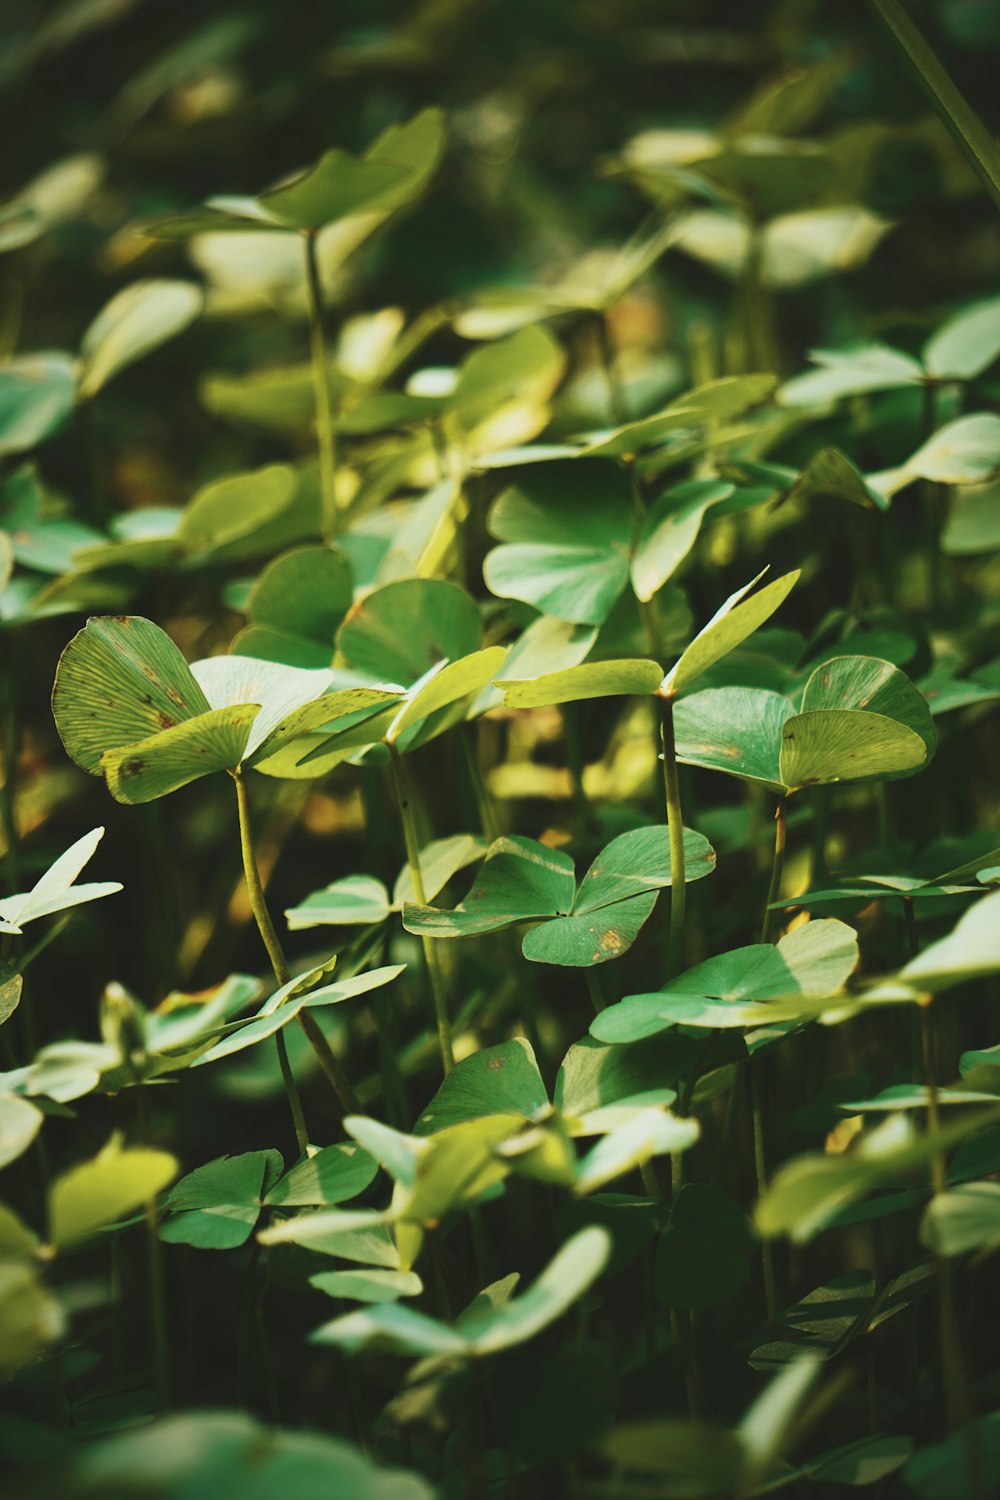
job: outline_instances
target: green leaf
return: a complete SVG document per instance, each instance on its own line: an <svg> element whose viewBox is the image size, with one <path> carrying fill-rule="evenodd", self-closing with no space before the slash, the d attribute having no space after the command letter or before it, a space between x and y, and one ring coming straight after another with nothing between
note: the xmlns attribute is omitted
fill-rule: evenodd
<svg viewBox="0 0 1000 1500"><path fill-rule="evenodd" d="M354 1500L434 1500L434 1488L415 1473L377 1466L351 1443L315 1432L261 1426L244 1414L232 1412L202 1412L168 1417L94 1441L77 1459L68 1481L76 1498L145 1493L152 1500L189 1500L210 1494L216 1500L273 1500L278 1495L350 1497Z"/></svg>
<svg viewBox="0 0 1000 1500"><path fill-rule="evenodd" d="M779 794L784 789L779 761L782 728L795 711L793 705L782 695L763 689L744 687L708 688L681 699L674 708L674 725L677 759L683 763L720 771L763 786Z"/></svg>
<svg viewBox="0 0 1000 1500"><path fill-rule="evenodd" d="M53 1182L48 1195L49 1239L59 1250L85 1240L152 1201L177 1175L178 1163L170 1153L150 1148L123 1146L120 1137L113 1137L98 1155L64 1173Z"/></svg>
<svg viewBox="0 0 1000 1500"><path fill-rule="evenodd" d="M898 979L918 991L942 991L971 979L996 972L1000 967L1000 891L995 891L978 901L964 913L950 934L929 946L902 968Z"/></svg>
<svg viewBox="0 0 1000 1500"><path fill-rule="evenodd" d="M788 1235L795 1243L808 1243L830 1220L835 1212L876 1188L892 1184L925 1167L936 1154L956 1144L996 1117L996 1110L963 1115L961 1120L938 1131L916 1135L906 1115L893 1115L874 1128L864 1132L850 1152L838 1155L804 1155L780 1168L757 1204L756 1225L762 1236Z"/></svg>
<svg viewBox="0 0 1000 1500"><path fill-rule="evenodd" d="M839 350L812 350L809 357L820 367L786 382L777 393L779 403L791 407L810 407L851 396L905 388L921 382L925 373L920 363L899 351L884 345L874 344Z"/></svg>
<svg viewBox="0 0 1000 1500"><path fill-rule="evenodd" d="M52 701L56 725L68 754L82 769L99 775L104 752L127 746L209 711L209 704L177 647L156 624L137 616L92 618L64 649L57 668Z"/></svg>
<svg viewBox="0 0 1000 1500"><path fill-rule="evenodd" d="M183 331L201 312L204 297L200 288L189 282L151 279L137 281L116 294L87 329L82 341L78 393L79 400L91 399L122 370Z"/></svg>
<svg viewBox="0 0 1000 1500"><path fill-rule="evenodd" d="M196 552L210 551L259 531L291 505L298 483L295 471L288 465L273 464L261 469L234 474L210 482L197 491L184 510L177 529L177 536L186 548Z"/></svg>
<svg viewBox="0 0 1000 1500"><path fill-rule="evenodd" d="M320 891L313 892L300 905L284 912L289 930L296 931L323 925L375 924L386 920L392 909L386 889L382 882L366 875L346 876Z"/></svg>
<svg viewBox="0 0 1000 1500"><path fill-rule="evenodd" d="M656 892L672 883L668 832L664 826L633 830L613 840L597 858L578 887L571 913L532 929L523 939L522 952L532 961L572 966L587 966L617 958L631 946L655 904ZM715 853L701 834L685 829L685 882L703 878L715 869Z"/></svg>
<svg viewBox="0 0 1000 1500"><path fill-rule="evenodd" d="M507 654L505 647L495 646L478 651L446 664L407 695L383 738L389 743L403 742L408 731L442 709L461 702L485 688L501 669Z"/></svg>
<svg viewBox="0 0 1000 1500"><path fill-rule="evenodd" d="M325 152L316 164L288 183L260 194L257 201L273 219L282 225L301 230L315 230L340 219L379 208L381 201L390 196L404 184L409 174L407 168L384 162L360 159L337 147Z"/></svg>
<svg viewBox="0 0 1000 1500"><path fill-rule="evenodd" d="M504 689L504 701L507 706L528 708L609 696L647 696L657 691L663 679L662 668L655 662L647 660L624 659L586 663L544 675L532 680L498 680L497 687Z"/></svg>
<svg viewBox="0 0 1000 1500"><path fill-rule="evenodd" d="M468 896L453 912L407 902L403 910L403 924L406 930L433 937L456 937L494 931L520 921L567 913L571 910L575 891L575 881L572 861L567 855L520 836L499 838L492 846Z"/></svg>
<svg viewBox="0 0 1000 1500"><path fill-rule="evenodd" d="M258 705L243 705L211 711L133 744L107 751L101 756L101 767L112 795L119 801L129 803L149 802L176 790L203 775L235 768L242 760L248 736L258 712Z"/></svg>
<svg viewBox="0 0 1000 1500"><path fill-rule="evenodd" d="M547 329L534 324L474 350L464 360L458 372L454 388L444 399L445 411L458 417L467 429L486 419L507 402L544 402L553 393L565 370L566 357L559 343Z"/></svg>
<svg viewBox="0 0 1000 1500"><path fill-rule="evenodd" d="M993 1182L968 1182L935 1195L925 1211L920 1230L921 1241L938 1256L960 1255L972 1251L990 1251L1000 1247L1000 1184Z"/></svg>
<svg viewBox="0 0 1000 1500"><path fill-rule="evenodd" d="M501 597L520 599L559 619L578 624L602 624L628 581L632 520L628 480L618 465L597 462L556 464L520 473L516 487L505 491L493 505L488 520L490 532L503 544L488 555L484 565L484 578L491 592Z"/></svg>
<svg viewBox="0 0 1000 1500"><path fill-rule="evenodd" d="M970 380L985 372L1000 356L1000 298L994 297L971 305L949 319L925 344L923 355L928 373L937 380Z"/></svg>
<svg viewBox="0 0 1000 1500"><path fill-rule="evenodd" d="M59 430L72 412L76 389L75 365L71 357L59 352L40 352L17 357L6 362L0 372L0 456L23 452L33 448Z"/></svg>
<svg viewBox="0 0 1000 1500"><path fill-rule="evenodd" d="M881 714L831 708L815 710L788 718L783 725L779 764L781 780L790 789L916 771L927 761L927 747L923 739L907 726Z"/></svg>
<svg viewBox="0 0 1000 1500"><path fill-rule="evenodd" d="M373 1268L369 1269L318 1273L309 1278L310 1285L335 1299L376 1304L394 1302L403 1297L420 1295L424 1289L421 1279L415 1272Z"/></svg>
<svg viewBox="0 0 1000 1500"><path fill-rule="evenodd" d="M631 583L637 598L644 602L650 600L679 567L694 545L707 511L736 492L734 485L716 480L689 480L670 488L656 500L644 517L631 562Z"/></svg>
<svg viewBox="0 0 1000 1500"><path fill-rule="evenodd" d="M334 1204L349 1200L364 1191L374 1180L377 1174L377 1165L370 1155L354 1142L342 1142L320 1150L294 1167L267 1192L264 1200L268 1207Z"/></svg>
<svg viewBox="0 0 1000 1500"><path fill-rule="evenodd" d="M639 1168L655 1155L680 1153L695 1143L701 1134L697 1119L676 1117L666 1110L655 1106L640 1110L624 1123L615 1127L600 1139L580 1161L576 1178L575 1189L578 1195L598 1191L616 1178Z"/></svg>
<svg viewBox="0 0 1000 1500"><path fill-rule="evenodd" d="M936 748L936 735L926 698L907 676L891 663L871 656L846 655L827 660L817 667L806 683L801 699L800 712L834 708L863 710L890 718L914 731L924 741L928 760Z"/></svg>
<svg viewBox="0 0 1000 1500"><path fill-rule="evenodd" d="M857 936L852 928L831 918L812 921L790 932L775 945L755 944L706 960L670 982L659 992L630 996L602 1011L591 1024L591 1035L610 1044L633 1042L679 1024L712 1028L770 1025L776 1017L774 1007L766 1002L787 1001L791 1014L795 1015L795 997L824 998L838 993L858 963Z"/></svg>
<svg viewBox="0 0 1000 1500"><path fill-rule="evenodd" d="M495 1114L515 1114L530 1119L549 1107L548 1095L530 1044L522 1039L517 1038L495 1046L482 1049L457 1063L417 1121L414 1134L429 1135L459 1122Z"/></svg>
<svg viewBox="0 0 1000 1500"><path fill-rule="evenodd" d="M295 549L274 559L257 578L247 602L247 614L251 625L293 642L298 649L313 648L312 657L307 662L298 657L291 665L325 667L331 664L334 637L352 602L352 585L350 568L344 556L328 547L309 546ZM260 654L248 649L247 635L243 632L241 654Z"/></svg>
<svg viewBox="0 0 1000 1500"><path fill-rule="evenodd" d="M13 1093L0 1093L0 1169L16 1160L31 1144L40 1130L43 1120L43 1114L35 1105Z"/></svg>
<svg viewBox="0 0 1000 1500"><path fill-rule="evenodd" d="M843 500L867 508L887 509L888 502L884 495L870 483L855 465L836 448L828 447L817 452L795 480L788 492L788 499L805 501L835 499Z"/></svg>
<svg viewBox="0 0 1000 1500"><path fill-rule="evenodd" d="M977 413L960 417L940 428L902 467L907 480L921 478L937 483L961 485L979 483L992 477L1000 467L1000 417L992 413Z"/></svg>
<svg viewBox="0 0 1000 1500"><path fill-rule="evenodd" d="M18 933L26 923L123 890L119 881L75 885L77 877L93 856L106 830L102 827L93 830L78 840L55 861L35 884L31 891L0 899L0 931Z"/></svg>
<svg viewBox="0 0 1000 1500"><path fill-rule="evenodd" d="M567 1127L574 1136L597 1134L627 1120L636 1110L654 1104L668 1106L676 1100L676 1089L664 1086L664 1080L673 1081L679 1074L678 1056L671 1040L644 1042L631 1047L602 1045L590 1036L570 1047L563 1061L556 1082L555 1103L562 1113Z"/></svg>
<svg viewBox="0 0 1000 1500"><path fill-rule="evenodd" d="M799 571L795 570L777 579L751 594L763 573L729 597L708 623L684 651L674 666L664 679L661 691L663 695L673 697L686 690L705 670L730 652L764 623L783 602L799 577Z"/></svg>
<svg viewBox="0 0 1000 1500"><path fill-rule="evenodd" d="M8 1377L33 1360L64 1334L65 1318L61 1305L44 1284L36 1268L29 1263L4 1260L0 1265L0 1373Z"/></svg>
<svg viewBox="0 0 1000 1500"><path fill-rule="evenodd" d="M612 1247L609 1233L594 1225L571 1237L527 1291L497 1304L487 1296L479 1297L452 1326L400 1305L379 1306L369 1311L351 1313L322 1326L311 1335L314 1342L335 1345L351 1352L371 1347L402 1356L445 1356L464 1360L491 1356L529 1341L566 1312L602 1272Z"/></svg>
<svg viewBox="0 0 1000 1500"><path fill-rule="evenodd" d="M669 1223L657 1246L655 1275L657 1299L666 1307L703 1309L728 1299L749 1279L756 1240L750 1222L733 1199L709 1183L687 1183L682 1187L672 1207Z"/></svg>
<svg viewBox="0 0 1000 1500"><path fill-rule="evenodd" d="M960 490L954 496L941 536L941 550L948 556L966 556L992 552L1000 548L1000 481L993 481L984 485Z"/></svg>
<svg viewBox="0 0 1000 1500"><path fill-rule="evenodd" d="M466 592L455 584L443 580L414 578L386 584L373 590L351 609L337 637L338 649L347 666L380 681L409 686L421 678L438 661L455 661L478 650L481 628L478 608Z"/></svg>
<svg viewBox="0 0 1000 1500"><path fill-rule="evenodd" d="M233 1157L221 1157L191 1172L175 1185L164 1203L169 1215L160 1228L160 1238L169 1243L183 1243L204 1249L227 1250L243 1245L251 1234L261 1210L265 1180L281 1171L281 1159L277 1152L256 1151Z"/></svg>
<svg viewBox="0 0 1000 1500"><path fill-rule="evenodd" d="M941 1443L918 1450L907 1465L903 1477L908 1487L922 1500L972 1500L1000 1484L1000 1412L994 1412L971 1423ZM997 188L995 195L1000 199L1000 169L996 175Z"/></svg>

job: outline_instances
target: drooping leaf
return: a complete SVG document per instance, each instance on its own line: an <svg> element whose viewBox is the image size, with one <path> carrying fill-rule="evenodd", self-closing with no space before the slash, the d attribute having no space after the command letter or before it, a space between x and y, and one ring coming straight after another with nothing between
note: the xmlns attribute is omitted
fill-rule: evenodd
<svg viewBox="0 0 1000 1500"><path fill-rule="evenodd" d="M985 372L1000 356L1000 298L995 297L974 304L948 319L926 343L922 352L928 374L940 380L970 380Z"/></svg>
<svg viewBox="0 0 1000 1500"><path fill-rule="evenodd" d="M608 696L649 695L656 692L662 680L662 670L657 663L647 660L622 660L587 663L546 674L533 680L498 680L497 686L504 689L504 703L511 707L534 707Z"/></svg>
<svg viewBox="0 0 1000 1500"><path fill-rule="evenodd" d="M927 761L927 745L918 733L896 720L881 714L855 710L824 708L792 716L783 723L779 766L782 783L790 789L841 781L858 780L917 770Z"/></svg>
<svg viewBox="0 0 1000 1500"><path fill-rule="evenodd" d="M376 1268L327 1272L318 1273L310 1277L310 1285L335 1299L375 1304L394 1302L401 1298L420 1295L424 1289L421 1279L415 1272Z"/></svg>
<svg viewBox="0 0 1000 1500"><path fill-rule="evenodd" d="M113 1137L95 1157L67 1171L53 1182L48 1194L49 1238L59 1250L85 1240L152 1201L177 1175L178 1163L170 1153L147 1147L128 1147L117 1137Z"/></svg>
<svg viewBox="0 0 1000 1500"><path fill-rule="evenodd" d="M11 1093L0 1093L0 1167L6 1166L17 1159L31 1144L40 1130L43 1120L42 1112L28 1100Z"/></svg>
<svg viewBox="0 0 1000 1500"><path fill-rule="evenodd" d="M682 762L720 771L764 786L779 793L784 789L779 762L782 728L795 711L791 702L780 694L757 688L726 687L705 689L680 700L673 711L677 759Z"/></svg>
<svg viewBox="0 0 1000 1500"><path fill-rule="evenodd" d="M121 371L184 330L200 313L203 301L202 290L191 282L164 280L139 280L117 293L86 330L81 345L81 363L78 384L78 399L89 400Z"/></svg>

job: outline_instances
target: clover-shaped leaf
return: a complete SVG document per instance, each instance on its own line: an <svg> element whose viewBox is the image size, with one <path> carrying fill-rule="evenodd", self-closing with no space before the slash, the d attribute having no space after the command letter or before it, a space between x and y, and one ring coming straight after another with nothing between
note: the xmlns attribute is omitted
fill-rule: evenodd
<svg viewBox="0 0 1000 1500"><path fill-rule="evenodd" d="M120 891L123 887L120 882L103 882L75 885L78 875L93 856L105 830L101 826L78 840L55 861L29 891L0 899L0 932L18 934L26 923Z"/></svg>
<svg viewBox="0 0 1000 1500"><path fill-rule="evenodd" d="M591 1024L591 1035L606 1043L628 1043L655 1035L675 1025L714 1029L754 1027L792 1018L800 1013L795 998L823 999L839 994L858 962L858 937L852 928L832 918L810 922L786 935L775 945L756 943L704 961L671 981L658 992L630 996L602 1011Z"/></svg>
<svg viewBox="0 0 1000 1500"><path fill-rule="evenodd" d="M791 699L764 689L740 687L711 688L682 699L674 713L677 756L680 761L719 770L783 793L804 786L851 780L865 780L912 773L926 765L937 743L929 708L922 694L894 664L872 657L852 656L831 659L815 669L803 689L798 712Z"/></svg>
<svg viewBox="0 0 1000 1500"><path fill-rule="evenodd" d="M68 419L73 409L76 390L75 364L71 356L57 351L45 351L18 356L6 362L0 373L0 455L19 453L32 449L60 429Z"/></svg>
<svg viewBox="0 0 1000 1500"><path fill-rule="evenodd" d="M407 902L403 909L403 926L410 931L433 938L457 937L492 931L523 921L540 922L523 939L522 950L528 959L566 966L589 966L618 957L630 947L654 907L659 890L671 882L668 830L652 826L620 835L597 857L577 889L572 862L567 855L520 836L499 839L492 846L469 895L453 912ZM703 836L685 829L686 881L702 878L714 869L715 853Z"/></svg>
<svg viewBox="0 0 1000 1500"><path fill-rule="evenodd" d="M53 711L59 733L72 760L92 774L104 774L113 797L123 802L145 802L161 796L215 770L232 770L262 762L312 727L376 711L400 696L384 689L354 688L329 693L334 675L239 657L212 658L189 667L176 646L156 625L139 617L93 617L62 652L53 691Z"/></svg>

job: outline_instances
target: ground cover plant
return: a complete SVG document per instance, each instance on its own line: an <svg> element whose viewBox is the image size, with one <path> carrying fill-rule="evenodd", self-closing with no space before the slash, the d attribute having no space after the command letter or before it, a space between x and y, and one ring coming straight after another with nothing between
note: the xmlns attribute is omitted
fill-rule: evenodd
<svg viewBox="0 0 1000 1500"><path fill-rule="evenodd" d="M996 708L1000 695L1000 163L990 125L1000 31L994 7L956 0L760 6L418 3L295 8L65 0L4 22L10 178L0 216L0 617L3 651L0 944L0 1468L5 1496L413 1500L469 1496L697 1500L771 1493L981 1500L1000 1492L1000 799Z"/></svg>

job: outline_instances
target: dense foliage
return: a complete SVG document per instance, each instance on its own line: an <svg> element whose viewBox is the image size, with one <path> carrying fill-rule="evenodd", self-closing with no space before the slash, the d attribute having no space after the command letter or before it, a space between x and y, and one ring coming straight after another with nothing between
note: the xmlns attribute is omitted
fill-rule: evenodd
<svg viewBox="0 0 1000 1500"><path fill-rule="evenodd" d="M995 7L955 0L900 6L416 2L302 7L67 0L8 17L3 66L12 190L0 212L0 626L4 643L0 1016L0 1471L10 1496L410 1500L455 1496L729 1497L775 1491L975 1500L1000 1489L1000 1034L1000 801L995 708L1000 695L1000 158L987 128L1000 32Z"/></svg>

